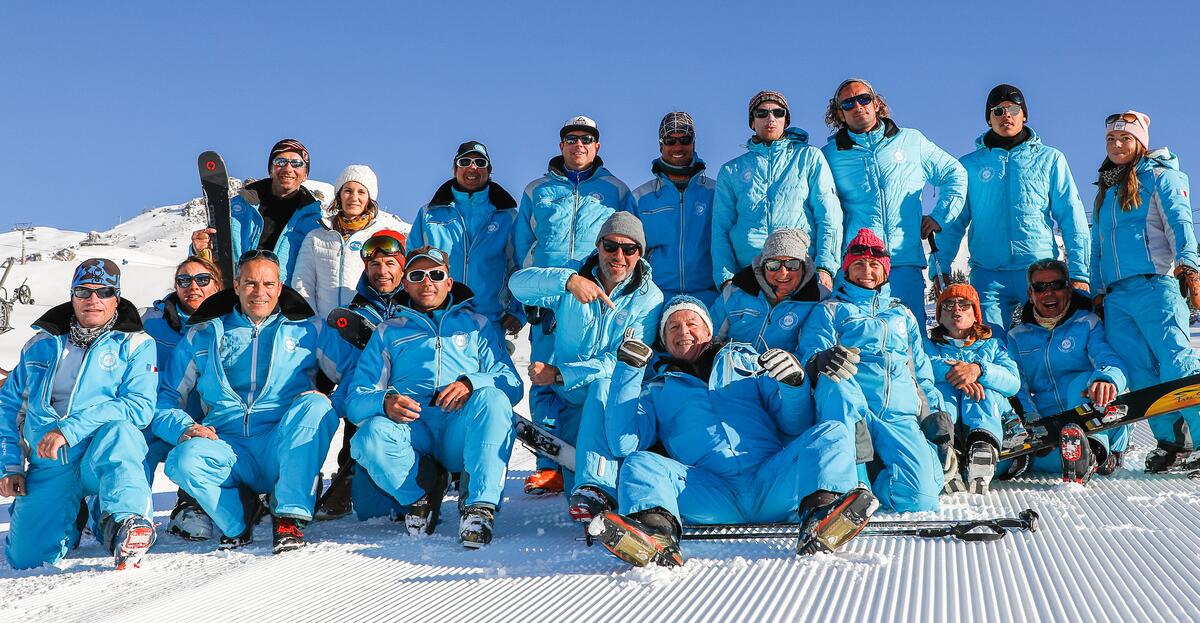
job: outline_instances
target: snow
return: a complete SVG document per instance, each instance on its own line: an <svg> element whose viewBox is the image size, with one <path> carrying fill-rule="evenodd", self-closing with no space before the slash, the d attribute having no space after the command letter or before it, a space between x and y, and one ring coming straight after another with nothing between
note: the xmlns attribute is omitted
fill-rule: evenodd
<svg viewBox="0 0 1200 623"><path fill-rule="evenodd" d="M942 510L903 518L1012 516L1029 507L1042 515L1038 534L1014 533L995 544L891 537L858 538L837 554L798 559L791 540L685 543L686 567L631 569L599 547L586 548L581 527L568 521L563 497L531 498L520 492L523 479L533 470L534 458L518 444L511 462L493 544L476 552L457 543L456 499L448 496L436 535L410 538L401 522L345 518L308 526L309 547L280 556L271 555L268 522L257 527L253 546L234 552L215 552L215 542L187 543L162 532L140 569L115 572L104 548L89 538L55 569L15 571L0 561L0 621L81 621L186 619L202 621L476 621L480 620L855 621L933 620L1030 621L1187 620L1200 609L1200 489L1185 476L1144 476L1140 466L1153 442L1146 425L1138 425L1124 471L1082 487L1062 485L1047 475L998 484L984 499L963 494L943 498ZM44 260L14 267L5 285L9 292L27 278L37 303L14 306L14 330L0 336L0 367L12 368L38 314L66 299L69 276L78 259L99 255L122 262L124 295L142 307L167 292L173 267L186 253L189 232L203 224L200 213L186 216L186 204L149 210L102 234L110 244L75 249L76 261ZM84 240L84 233L37 228L26 252L52 253ZM176 488L160 472L154 484L156 521L165 526ZM0 256L19 253L22 232L0 234ZM528 362L528 342L522 336L515 359L522 374ZM0 533L8 533L8 499L0 500ZM325 466L332 473L335 448Z"/></svg>

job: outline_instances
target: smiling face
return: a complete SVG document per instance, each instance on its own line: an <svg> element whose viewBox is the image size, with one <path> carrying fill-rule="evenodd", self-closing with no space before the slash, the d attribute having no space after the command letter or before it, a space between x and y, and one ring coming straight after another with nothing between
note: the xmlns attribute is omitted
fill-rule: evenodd
<svg viewBox="0 0 1200 623"><path fill-rule="evenodd" d="M669 139L674 139L675 145L668 145L660 141L660 152L663 162L672 166L679 167L687 166L692 163L694 157L695 145L693 141L686 145L678 140L683 139L689 136L682 132L673 132L666 137Z"/></svg>
<svg viewBox="0 0 1200 623"><path fill-rule="evenodd" d="M756 108L752 124L757 138L762 142L772 142L781 138L786 128L786 115L778 116L773 111L786 109L776 102L767 101L762 103ZM767 111L770 113L763 117L759 116L759 111Z"/></svg>
<svg viewBox="0 0 1200 623"><path fill-rule="evenodd" d="M802 272L798 270L792 271L787 266L787 262L798 259L788 256L776 256L771 258L766 258L763 262L763 274L765 279L775 290L776 299L781 299L787 297L799 287ZM776 261L780 262L777 270L770 270Z"/></svg>
<svg viewBox="0 0 1200 623"><path fill-rule="evenodd" d="M454 165L454 176L455 180L460 187L469 192L475 192L483 188L488 182L490 178L490 172L487 166L479 167L474 161L465 166ZM471 152L463 156L474 160L482 157L482 155L476 152Z"/></svg>
<svg viewBox="0 0 1200 623"><path fill-rule="evenodd" d="M630 254L626 254L623 245L638 245L633 239L619 234L610 234L601 240L597 245L601 275L607 289L610 289L627 278L636 266L641 254L639 249ZM605 241L619 245L612 251L605 250Z"/></svg>
<svg viewBox="0 0 1200 623"><path fill-rule="evenodd" d="M298 168L293 167L290 163L286 163L282 166L276 166L273 161L270 169L272 192L276 197L286 197L297 191L301 185L308 177L308 165L304 164ZM303 160L302 155L293 151L278 153L274 158L283 158L289 160Z"/></svg>
<svg viewBox="0 0 1200 623"><path fill-rule="evenodd" d="M681 309L674 312L668 317L664 327L663 337L668 353L673 357L693 361L700 355L711 340L712 334L704 320L695 311L687 309Z"/></svg>
<svg viewBox="0 0 1200 623"><path fill-rule="evenodd" d="M370 199L368 190L365 186L355 181L349 181L342 185L338 195L341 213L347 217L356 217L362 215L368 208Z"/></svg>
<svg viewBox="0 0 1200 623"><path fill-rule="evenodd" d="M377 254L366 262L365 268L368 281L377 292L388 295L400 286L403 273L403 267L399 257Z"/></svg>
<svg viewBox="0 0 1200 623"><path fill-rule="evenodd" d="M565 140L559 143L566 167L575 171L583 171L589 168L596 157L600 148L599 140L586 145L583 141L589 139L577 140L581 137L593 137L589 133L576 130L567 133L565 137L577 137L574 145Z"/></svg>
<svg viewBox="0 0 1200 623"><path fill-rule="evenodd" d="M186 287L180 287L178 283L175 284L175 293L184 312L189 315L195 312L203 301L219 290L220 284L211 276L211 271L201 264L194 262L188 262L179 267L176 273L176 277L183 276L189 276L193 277L190 284ZM194 276L209 274L210 279L207 285L201 286Z"/></svg>
<svg viewBox="0 0 1200 623"><path fill-rule="evenodd" d="M255 323L261 322L270 316L277 306L282 287L279 277L279 266L273 262L264 258L249 260L240 266L234 288L239 300L242 312Z"/></svg>
<svg viewBox="0 0 1200 623"><path fill-rule="evenodd" d="M449 277L447 267L428 258L419 257L406 267L403 288L410 298L414 308L420 311L427 311L438 308L444 303L453 284L453 280ZM447 274L442 281L436 281L427 273L439 271ZM420 281L411 281L415 276L414 271L426 272Z"/></svg>
<svg viewBox="0 0 1200 623"><path fill-rule="evenodd" d="M864 105L856 102L853 108L848 111L839 107L837 111L838 116L852 132L859 133L865 132L874 128L878 121L879 107L879 101L876 97L871 103ZM864 94L871 94L870 90L863 84L859 82L852 82L841 89L836 98L839 103L847 99Z"/></svg>
<svg viewBox="0 0 1200 623"><path fill-rule="evenodd" d="M1030 286L1028 290L1028 294L1037 314L1045 318L1056 318L1063 314L1070 300L1071 292L1066 275L1057 270L1051 269L1035 271L1030 277ZM1050 285L1054 286L1041 292L1035 291L1039 288L1045 288Z"/></svg>
<svg viewBox="0 0 1200 623"><path fill-rule="evenodd" d="M1002 137L1009 138L1013 137L1020 133L1024 128L1026 119L1024 111L1020 109L1018 105L1011 101L1005 100L992 107L988 112L989 118L989 125L994 133ZM993 111L998 107L1006 109L1000 116L996 116ZM1016 107L1018 112L1014 115L1010 114L1008 110L1011 107Z"/></svg>
<svg viewBox="0 0 1200 623"><path fill-rule="evenodd" d="M853 262L846 271L846 279L851 283L867 289L877 289L886 282L887 276L881 263L873 258L863 258Z"/></svg>
<svg viewBox="0 0 1200 623"><path fill-rule="evenodd" d="M85 328L93 328L102 326L115 315L117 305L119 301L119 296L115 296L105 299L100 298L97 294L90 294L88 298L82 299L72 295L71 300L74 313L80 325ZM80 286L92 291L106 289L100 285L88 285Z"/></svg>
<svg viewBox="0 0 1200 623"><path fill-rule="evenodd" d="M1140 144L1133 134L1122 130L1115 130L1108 133L1106 137L1106 151L1109 159L1116 165L1124 165L1130 163L1138 156Z"/></svg>

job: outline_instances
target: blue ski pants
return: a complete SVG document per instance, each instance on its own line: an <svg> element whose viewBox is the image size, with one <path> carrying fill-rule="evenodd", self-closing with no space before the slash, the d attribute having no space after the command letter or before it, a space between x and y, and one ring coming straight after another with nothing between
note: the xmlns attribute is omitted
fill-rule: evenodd
<svg viewBox="0 0 1200 623"><path fill-rule="evenodd" d="M1007 329L1011 325L1014 309L1023 305L1027 299L1027 278L1025 270L989 270L972 266L970 276L971 284L978 292L983 320L993 329L993 336L998 338L1001 343L1005 343L1007 336Z"/></svg>

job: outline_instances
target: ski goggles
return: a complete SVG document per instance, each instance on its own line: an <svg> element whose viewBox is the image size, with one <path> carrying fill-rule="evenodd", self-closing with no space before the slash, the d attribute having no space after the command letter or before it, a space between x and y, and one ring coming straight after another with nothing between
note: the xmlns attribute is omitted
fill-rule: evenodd
<svg viewBox="0 0 1200 623"><path fill-rule="evenodd" d="M200 287L207 287L213 280L213 275L210 273L200 273L195 275L187 274L180 274L175 276L175 283L178 288L183 289L191 287L192 283L196 283Z"/></svg>
<svg viewBox="0 0 1200 623"><path fill-rule="evenodd" d="M783 108L777 108L771 109L759 108L754 111L753 116L759 119L764 119L770 116L781 119L787 116L787 109Z"/></svg>
<svg viewBox="0 0 1200 623"><path fill-rule="evenodd" d="M762 264L763 268L768 271L778 271L782 268L786 268L788 271L795 272L801 269L802 263L802 259L793 258L784 260L771 258L764 260Z"/></svg>
<svg viewBox="0 0 1200 623"><path fill-rule="evenodd" d="M481 157L460 157L454 163L459 167L465 168L474 165L476 168L483 169L488 167L490 163L488 159Z"/></svg>
<svg viewBox="0 0 1200 623"><path fill-rule="evenodd" d="M995 117L1000 117L1006 114L1015 118L1021 111L1021 106L1016 104L1011 105L1003 106L996 106L990 109L991 115Z"/></svg>
<svg viewBox="0 0 1200 623"><path fill-rule="evenodd" d="M939 303L939 307L944 311L956 311L954 310L964 311L972 309L973 305L969 300L958 298L960 299L949 299Z"/></svg>
<svg viewBox="0 0 1200 623"><path fill-rule="evenodd" d="M115 287L109 286L94 288L89 288L85 286L77 286L71 289L71 293L74 298L85 300L90 298L94 295L100 299L109 299L119 295L119 289Z"/></svg>
<svg viewBox="0 0 1200 623"><path fill-rule="evenodd" d="M660 140L660 144L668 146L673 146L677 144L686 146L694 144L694 136L684 136L682 137L665 137Z"/></svg>
<svg viewBox="0 0 1200 623"><path fill-rule="evenodd" d="M449 273L444 269L417 269L409 271L405 274L405 280L414 284L423 282L427 279L433 283L441 283L447 279Z"/></svg>
<svg viewBox="0 0 1200 623"><path fill-rule="evenodd" d="M641 249L639 245L635 243L618 243L603 237L600 242L601 248L608 253L616 253L619 248L625 256L630 256L641 253Z"/></svg>
<svg viewBox="0 0 1200 623"><path fill-rule="evenodd" d="M1041 293L1048 291L1060 291L1067 288L1068 284L1067 279L1064 278L1045 282L1031 282L1030 287L1034 292Z"/></svg>
<svg viewBox="0 0 1200 623"><path fill-rule="evenodd" d="M278 256L272 251L263 249L255 249L244 252L237 260L237 266L240 267L249 262L258 259L265 259L277 265L280 264Z"/></svg>
<svg viewBox="0 0 1200 623"><path fill-rule="evenodd" d="M584 135L568 135L562 138L562 142L566 144L573 145L577 143L581 143L584 145L590 145L597 142L597 138L591 135L586 134Z"/></svg>
<svg viewBox="0 0 1200 623"><path fill-rule="evenodd" d="M842 110L847 111L853 110L856 106L856 105L867 106L875 101L875 96L870 93L865 93L843 99L839 102L839 106Z"/></svg>
<svg viewBox="0 0 1200 623"><path fill-rule="evenodd" d="M851 256L868 256L878 258L889 257L888 251L881 247L871 246L860 244L853 244L848 247L846 255Z"/></svg>
<svg viewBox="0 0 1200 623"><path fill-rule="evenodd" d="M404 255L405 251L403 244L398 240L390 236L376 236L369 239L365 242L360 250L360 255L361 259L365 260L369 259L377 254L388 256L400 256Z"/></svg>
<svg viewBox="0 0 1200 623"><path fill-rule="evenodd" d="M276 157L271 160L271 164L275 167L281 169L289 165L294 169L300 169L305 167L306 163L303 159L295 158L291 159L282 157Z"/></svg>

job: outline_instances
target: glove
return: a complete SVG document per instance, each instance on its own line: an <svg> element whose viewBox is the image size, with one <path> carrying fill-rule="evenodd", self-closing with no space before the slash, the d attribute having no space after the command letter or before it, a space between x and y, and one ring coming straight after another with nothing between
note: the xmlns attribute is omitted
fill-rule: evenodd
<svg viewBox="0 0 1200 623"><path fill-rule="evenodd" d="M1190 266L1182 265L1178 265L1175 270L1175 276L1179 282L1180 293L1188 303L1189 308L1193 310L1200 309L1200 272Z"/></svg>
<svg viewBox="0 0 1200 623"><path fill-rule="evenodd" d="M631 337L627 337L620 345L617 352L617 357L618 361L623 362L632 367L638 368L645 367L653 355L652 349L643 342Z"/></svg>
<svg viewBox="0 0 1200 623"><path fill-rule="evenodd" d="M797 358L792 354L782 349L774 348L767 351L758 357L758 362L769 377L779 382L793 387L802 385L805 379L805 373Z"/></svg>
<svg viewBox="0 0 1200 623"><path fill-rule="evenodd" d="M833 347L816 353L809 363L810 368L809 373L810 380L815 384L818 375L823 375L835 382L848 379L856 374L858 369L856 364L860 362L861 358L859 354L860 350L856 347L846 347L838 344Z"/></svg>

